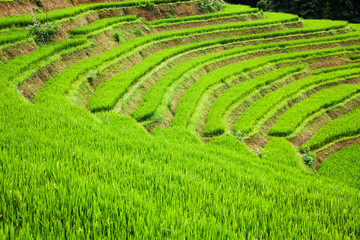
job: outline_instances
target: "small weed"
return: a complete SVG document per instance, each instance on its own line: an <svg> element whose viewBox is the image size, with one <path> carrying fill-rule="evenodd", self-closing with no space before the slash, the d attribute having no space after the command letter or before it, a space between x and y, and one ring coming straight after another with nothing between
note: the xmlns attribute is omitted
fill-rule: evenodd
<svg viewBox="0 0 360 240"><path fill-rule="evenodd" d="M87 81L88 79L89 84L93 86L94 81L95 81L97 80L98 72L97 72L94 70L90 70L88 74Z"/></svg>
<svg viewBox="0 0 360 240"><path fill-rule="evenodd" d="M311 153L311 149L307 146L305 146L302 151L303 153L302 158L304 162L305 162L307 166L311 167L315 166L314 165L316 157L314 153Z"/></svg>
<svg viewBox="0 0 360 240"><path fill-rule="evenodd" d="M172 9L171 8L167 10L165 14L165 18L174 18L174 17L171 13Z"/></svg>
<svg viewBox="0 0 360 240"><path fill-rule="evenodd" d="M244 106L245 108L249 108L251 104L248 100L244 100Z"/></svg>
<svg viewBox="0 0 360 240"><path fill-rule="evenodd" d="M35 19L33 23L34 24L27 28L30 32L31 35L35 37L34 38L35 42L39 45L45 45L52 41L52 39L56 34L58 31L58 27L54 24L52 24L48 23L43 26Z"/></svg>
<svg viewBox="0 0 360 240"><path fill-rule="evenodd" d="M147 0L145 3L141 4L141 7L146 9L147 10L151 11L152 10L155 8L155 4L149 0Z"/></svg>
<svg viewBox="0 0 360 240"><path fill-rule="evenodd" d="M161 114L155 114L154 116L153 114L152 120L155 122L159 123L163 123L164 121L165 120L163 115Z"/></svg>
<svg viewBox="0 0 360 240"><path fill-rule="evenodd" d="M265 149L261 149L257 148L257 156L260 158L265 160L267 156L265 155L269 152L265 151Z"/></svg>
<svg viewBox="0 0 360 240"><path fill-rule="evenodd" d="M227 89L231 88L231 86L229 82L224 82L224 86L226 90Z"/></svg>
<svg viewBox="0 0 360 240"><path fill-rule="evenodd" d="M236 140L241 141L239 142L243 142L244 138L247 136L246 132L238 131L236 134Z"/></svg>
<svg viewBox="0 0 360 240"><path fill-rule="evenodd" d="M137 36L143 36L144 35L142 31L140 29L133 27L132 30L133 34L135 34Z"/></svg>
<svg viewBox="0 0 360 240"><path fill-rule="evenodd" d="M118 32L115 32L113 35L114 40L119 43L120 41L120 36Z"/></svg>
<svg viewBox="0 0 360 240"><path fill-rule="evenodd" d="M41 0L34 0L34 1L39 7L43 7L43 4Z"/></svg>
<svg viewBox="0 0 360 240"><path fill-rule="evenodd" d="M188 39L190 39L191 43L196 43L197 42L195 38L192 36Z"/></svg>
<svg viewBox="0 0 360 240"><path fill-rule="evenodd" d="M170 18L174 18L174 17L170 12L166 12L165 17L165 18L169 19Z"/></svg>
<svg viewBox="0 0 360 240"><path fill-rule="evenodd" d="M206 13L210 13L220 11L223 9L223 5L217 0L199 0L198 3L199 7L199 11L206 12Z"/></svg>
<svg viewBox="0 0 360 240"><path fill-rule="evenodd" d="M118 42L119 43L124 43L126 41L124 35L122 33L118 32L114 32L113 35L114 41Z"/></svg>

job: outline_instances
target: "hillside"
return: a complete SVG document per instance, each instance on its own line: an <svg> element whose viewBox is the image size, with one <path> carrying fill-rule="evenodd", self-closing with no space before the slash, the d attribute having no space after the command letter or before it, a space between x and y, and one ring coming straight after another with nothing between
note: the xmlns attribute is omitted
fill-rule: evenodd
<svg viewBox="0 0 360 240"><path fill-rule="evenodd" d="M304 20L295 15L271 12L262 12L244 5L201 4L196 1L69 1L57 7L56 1L30 2L40 24L56 24L57 31L51 43L43 44L27 28L34 24L29 5L18 1L0 1L0 40L0 239L49 238L91 239L106 238L273 239L356 239L360 237L360 166L359 162L360 140L360 25L341 21L319 20Z"/></svg>

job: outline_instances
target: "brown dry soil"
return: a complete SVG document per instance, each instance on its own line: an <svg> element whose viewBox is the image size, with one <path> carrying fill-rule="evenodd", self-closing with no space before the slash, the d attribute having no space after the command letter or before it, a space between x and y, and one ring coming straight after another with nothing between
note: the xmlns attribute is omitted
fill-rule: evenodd
<svg viewBox="0 0 360 240"><path fill-rule="evenodd" d="M27 0L17 0L19 1L4 2L0 2L0 17L10 16L14 16L26 14L30 14L32 9L34 13L42 12L46 10L48 11L56 9L61 9L68 8L83 4L99 3L112 2L118 2L118 0L42 0L41 6L33 0L30 0L29 4ZM186 16L193 13L198 8L191 8L191 5L195 3L191 2L183 4L190 8L190 12L185 10L181 16ZM171 10L171 14L174 16L178 16L176 10ZM160 9L155 9L159 14L165 10L164 15L168 9L164 10Z"/></svg>
<svg viewBox="0 0 360 240"><path fill-rule="evenodd" d="M320 164L324 159L325 159L333 155L342 149L350 147L356 144L360 144L360 137L354 137L356 138L352 138L348 139L335 143L324 149L320 151L316 152L316 156Z"/></svg>
<svg viewBox="0 0 360 240"><path fill-rule="evenodd" d="M28 14L31 14L31 8L34 13L36 13L58 9L73 7L82 4L98 3L107 2L118 2L118 0L99 0L95 1L83 0L42 0L42 6L40 6L32 0L30 4L24 0L18 0L20 1L4 2L0 2L0 17L13 16ZM135 14L139 16L143 17L147 20L153 20L161 18L164 18L167 13L171 13L175 17L188 16L193 15L197 15L203 13L198 10L197 2L190 2L186 3L162 4L156 5L155 9L150 11L143 8L135 9L137 8L122 8L125 14ZM103 16L106 17L106 14Z"/></svg>
<svg viewBox="0 0 360 240"><path fill-rule="evenodd" d="M4 63L18 56L27 54L37 49L37 47L34 41L32 40L24 43L16 44L8 45L10 46L0 49L0 64Z"/></svg>

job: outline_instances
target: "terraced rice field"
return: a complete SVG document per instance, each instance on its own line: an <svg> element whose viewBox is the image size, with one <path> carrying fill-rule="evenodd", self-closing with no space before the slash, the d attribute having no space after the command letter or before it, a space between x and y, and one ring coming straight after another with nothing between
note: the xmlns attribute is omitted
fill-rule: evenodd
<svg viewBox="0 0 360 240"><path fill-rule="evenodd" d="M360 26L342 21L304 20L294 15L262 11L242 5L224 5L223 10L213 13L200 12L198 2L162 0L148 2L137 0L126 2L91 3L37 14L38 22L56 21L59 29L53 43L38 47L27 30L34 18L29 14L0 18L0 239L25 238L126 238L313 239L360 239L359 148L360 136Z"/></svg>

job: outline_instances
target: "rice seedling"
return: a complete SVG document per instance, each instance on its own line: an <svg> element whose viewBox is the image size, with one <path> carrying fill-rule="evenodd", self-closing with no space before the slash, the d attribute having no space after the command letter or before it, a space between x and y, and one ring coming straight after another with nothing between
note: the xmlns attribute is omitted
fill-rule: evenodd
<svg viewBox="0 0 360 240"><path fill-rule="evenodd" d="M338 86L322 90L313 95L301 102L295 105L290 108L278 119L276 123L269 131L270 135L284 136L288 135L294 131L301 123L306 118L312 114L322 109L322 108L326 108L343 101L356 93L360 91L360 85L341 85Z"/></svg>

